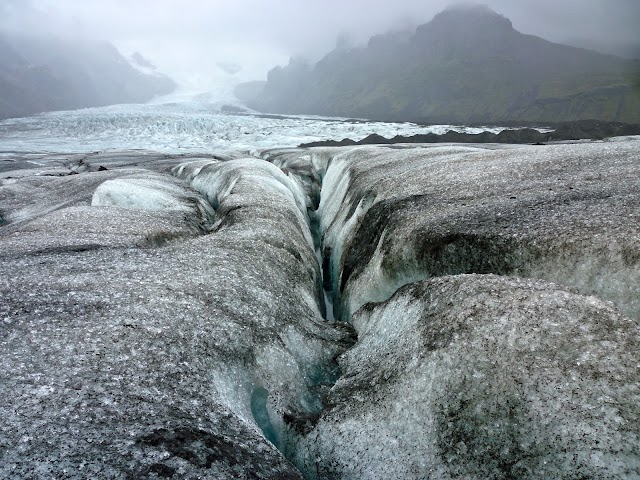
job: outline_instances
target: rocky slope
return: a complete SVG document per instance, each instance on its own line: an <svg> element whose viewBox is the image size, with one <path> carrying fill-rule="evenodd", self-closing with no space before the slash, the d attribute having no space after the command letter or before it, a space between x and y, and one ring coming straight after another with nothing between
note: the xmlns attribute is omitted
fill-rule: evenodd
<svg viewBox="0 0 640 480"><path fill-rule="evenodd" d="M23 116L46 111L73 109L123 103L143 103L158 95L169 93L176 87L168 77L158 74L146 74L135 68L111 44L84 40L65 39L51 36L19 35L0 32L0 119Z"/></svg>
<svg viewBox="0 0 640 480"><path fill-rule="evenodd" d="M414 32L400 32L373 37L364 48L337 48L314 66L296 59L287 66L273 68L263 91L248 104L261 111L284 113L300 113L431 122L570 121L584 119L632 122L640 123L640 92L636 84L640 74L638 61L627 60L582 49L556 44L516 31L509 20L485 7L455 7L444 11Z"/></svg>

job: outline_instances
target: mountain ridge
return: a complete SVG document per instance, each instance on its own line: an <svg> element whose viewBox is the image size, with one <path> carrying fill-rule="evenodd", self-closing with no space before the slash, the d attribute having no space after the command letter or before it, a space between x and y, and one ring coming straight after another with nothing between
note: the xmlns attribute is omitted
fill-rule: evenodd
<svg viewBox="0 0 640 480"><path fill-rule="evenodd" d="M169 93L175 88L175 83L165 75L143 73L122 56L115 46L107 42L79 41L58 37L8 33L0 31L0 119L24 116L42 112L102 106L121 103L143 103L158 95Z"/></svg>
<svg viewBox="0 0 640 480"><path fill-rule="evenodd" d="M565 121L594 119L640 123L640 88L634 87L634 74L640 76L640 63L593 51L554 43L535 36L521 33L514 29L509 19L483 6L449 8L438 14L429 23L419 26L412 34L397 32L373 37L365 47L335 49L313 66L294 58L287 66L272 69L262 92L247 103L252 108L273 113L308 114L433 122Z"/></svg>

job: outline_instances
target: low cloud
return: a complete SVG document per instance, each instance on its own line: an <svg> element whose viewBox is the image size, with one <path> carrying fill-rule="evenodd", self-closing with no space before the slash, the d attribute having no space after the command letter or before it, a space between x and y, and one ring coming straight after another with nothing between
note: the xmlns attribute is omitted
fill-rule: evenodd
<svg viewBox="0 0 640 480"><path fill-rule="evenodd" d="M372 35L396 28L425 23L452 1L401 0L373 2L369 0L311 0L303 3L298 0L187 0L2 0L0 7L0 27L25 32L50 32L83 36L89 35L109 40L128 53L139 51L161 69L183 81L196 85L219 81L221 77L232 75L243 80L264 78L268 69L294 55L317 59L333 47L338 37L353 43L363 42ZM639 45L640 4L638 0L528 0L488 0L482 2L511 19L516 29L557 41L586 40L595 45ZM237 65L234 69L221 68L220 65Z"/></svg>

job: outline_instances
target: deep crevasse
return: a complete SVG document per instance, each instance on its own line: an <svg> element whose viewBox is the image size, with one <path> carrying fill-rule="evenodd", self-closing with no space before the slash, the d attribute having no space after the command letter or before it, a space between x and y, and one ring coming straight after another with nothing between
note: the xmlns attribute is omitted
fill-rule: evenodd
<svg viewBox="0 0 640 480"><path fill-rule="evenodd" d="M148 171L157 164L147 157L143 168L119 167L97 154L104 171L87 158L84 173L66 176L20 177L0 189L9 223L0 239L3 259L0 356L5 374L0 383L0 413L5 420L0 435L3 446L0 477L64 476L85 476L150 478L156 475L234 477L258 475L267 478L299 478L299 473L272 445L293 456L295 436L310 429L323 407L323 400L339 372L334 359L352 343L350 328L324 321L321 314L322 283L306 211L308 199L279 168L257 159L219 160L205 157L176 167L174 172L201 193L169 176ZM54 210L43 199L42 192L60 203Z"/></svg>
<svg viewBox="0 0 640 480"><path fill-rule="evenodd" d="M351 322L359 335L357 344L338 359L343 373L327 397L332 409L324 412L315 428L300 440L295 463L308 478L455 478L464 477L571 478L580 475L632 479L638 472L638 428L629 430L640 412L634 399L639 390L634 371L639 325L604 301L575 291L609 298L631 317L637 317L640 277L637 212L639 155L632 144L511 148L501 151L471 147L320 149L296 152L323 175L323 188L318 210L326 284L330 286L339 318Z"/></svg>

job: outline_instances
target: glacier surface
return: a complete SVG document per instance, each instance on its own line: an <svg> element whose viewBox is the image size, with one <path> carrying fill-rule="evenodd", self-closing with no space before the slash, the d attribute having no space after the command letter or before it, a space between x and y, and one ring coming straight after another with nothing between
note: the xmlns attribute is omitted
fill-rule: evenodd
<svg viewBox="0 0 640 480"><path fill-rule="evenodd" d="M640 143L636 140L541 146L449 145L287 149L309 139L393 132L404 133L418 126L345 122L334 119L230 116L193 104L114 107L52 114L0 123L0 363L0 478L470 478L640 478L639 326L640 314Z"/></svg>
<svg viewBox="0 0 640 480"><path fill-rule="evenodd" d="M199 152L250 151L261 148L294 147L300 144L320 140L350 138L359 140L372 133L388 136L428 133L443 133L450 129L462 132L479 133L484 128L444 125L424 126L408 123L391 123L306 116L272 116L223 114L216 105L192 102L155 105L122 105L61 112L54 112L23 118L0 121L0 156L18 152L83 152L138 149L171 153ZM496 133L503 129L496 127L486 127Z"/></svg>
<svg viewBox="0 0 640 480"><path fill-rule="evenodd" d="M321 412L328 387L339 375L334 358L352 343L349 326L324 322L320 272L308 226L297 199L301 192L278 168L259 159L195 162L197 173L176 158L172 166L191 175L189 185L169 175L115 168L103 159L110 169L65 176L10 178L0 194L9 219L0 239L2 261L0 358L2 362L0 443L3 447L0 478L92 477L97 478L150 478L175 475L180 478L299 478L299 474L274 445L287 453L292 432ZM206 191L215 200L215 223L202 229L204 196L190 187L220 164L226 179ZM55 208L40 201L40 192L29 184L39 177L48 179L46 190L62 198ZM148 208L151 201L163 208Z"/></svg>
<svg viewBox="0 0 640 480"><path fill-rule="evenodd" d="M634 318L640 317L640 264L636 253L640 250L640 196L638 144L632 141L624 143L597 143L577 145L525 146L498 150L463 146L430 147L409 149L361 148L342 151L333 156L324 183L319 212L332 290L336 293L336 315L346 319L366 302L386 300L403 284L435 276L466 273L494 273L539 278L573 287L586 294L595 294L612 301Z"/></svg>
<svg viewBox="0 0 640 480"><path fill-rule="evenodd" d="M489 275L458 275L437 278L405 286L386 302L364 306L352 318L358 334L358 344L339 359L343 374L329 394L328 407L315 429L301 442L296 462L309 478L421 479L490 478L636 478L638 474L638 408L637 355L640 326L597 298L568 293L556 285L531 280Z"/></svg>

